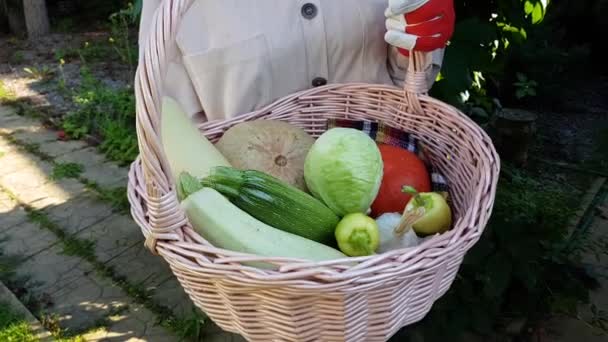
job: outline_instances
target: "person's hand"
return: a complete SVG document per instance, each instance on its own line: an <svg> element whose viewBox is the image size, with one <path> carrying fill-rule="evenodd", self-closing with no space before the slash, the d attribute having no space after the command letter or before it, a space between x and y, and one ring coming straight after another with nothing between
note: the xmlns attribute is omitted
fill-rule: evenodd
<svg viewBox="0 0 608 342"><path fill-rule="evenodd" d="M427 52L442 48L444 47L452 36L454 31L455 17L454 5L453 0L389 0L389 5L385 12L387 32L385 36L386 42L398 48L401 53L408 56L410 51L414 50Z"/></svg>

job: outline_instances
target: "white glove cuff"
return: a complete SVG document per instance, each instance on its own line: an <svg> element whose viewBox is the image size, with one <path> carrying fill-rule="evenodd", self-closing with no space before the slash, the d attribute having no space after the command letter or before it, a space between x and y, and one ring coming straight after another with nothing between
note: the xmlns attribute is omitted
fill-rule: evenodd
<svg viewBox="0 0 608 342"><path fill-rule="evenodd" d="M385 41L391 45L396 47L405 49L410 51L413 50L416 45L417 39L418 37L415 35L408 34L401 31L390 30L385 33Z"/></svg>
<svg viewBox="0 0 608 342"><path fill-rule="evenodd" d="M389 5L385 12L385 17L390 17L399 15L403 15L414 11L418 9L428 2L430 0L389 0Z"/></svg>

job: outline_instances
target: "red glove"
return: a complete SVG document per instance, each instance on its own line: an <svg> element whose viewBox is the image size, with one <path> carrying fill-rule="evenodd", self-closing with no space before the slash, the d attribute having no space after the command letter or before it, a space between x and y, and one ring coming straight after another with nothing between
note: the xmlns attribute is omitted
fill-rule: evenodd
<svg viewBox="0 0 608 342"><path fill-rule="evenodd" d="M387 32L384 39L390 44L398 48L401 53L408 56L410 51L414 50L427 52L442 48L444 48L453 35L455 22L455 13L453 0L389 0L389 5L385 14L387 18L386 23Z"/></svg>

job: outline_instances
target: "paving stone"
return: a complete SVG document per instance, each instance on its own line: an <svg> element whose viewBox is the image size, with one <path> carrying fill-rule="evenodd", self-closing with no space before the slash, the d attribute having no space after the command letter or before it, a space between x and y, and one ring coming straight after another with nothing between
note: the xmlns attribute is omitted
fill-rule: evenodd
<svg viewBox="0 0 608 342"><path fill-rule="evenodd" d="M28 204L35 209L43 209L52 206L67 206L71 200L73 198L86 191L85 186L77 180L73 179L64 179L54 182L49 182L38 188L38 191L46 195L44 198L29 202L27 200L26 194L19 194L21 200Z"/></svg>
<svg viewBox="0 0 608 342"><path fill-rule="evenodd" d="M39 150L43 153L52 157L56 157L76 151L82 149L86 148L88 146L85 142L77 140L70 140L68 141L56 141L41 145Z"/></svg>
<svg viewBox="0 0 608 342"><path fill-rule="evenodd" d="M114 163L107 161L103 155L97 152L96 148L90 147L59 156L56 161L63 162L74 162L82 164L85 168L85 169L81 176L89 180L94 182L103 187L109 187L126 186L128 175L128 168L120 167Z"/></svg>
<svg viewBox="0 0 608 342"><path fill-rule="evenodd" d="M57 205L65 203L71 198L85 191L84 185L73 179L64 179L54 182L50 181L45 174L53 168L45 162L35 167L25 167L20 171L16 172L0 177L0 184L18 197L20 201L37 209L41 209L53 205Z"/></svg>
<svg viewBox="0 0 608 342"><path fill-rule="evenodd" d="M6 151L4 155L0 160L0 176L2 176L13 173L18 172L25 168L33 168L40 167L49 168L51 164L46 163L46 165L40 165L43 163L40 159L14 147L14 150Z"/></svg>
<svg viewBox="0 0 608 342"><path fill-rule="evenodd" d="M27 220L27 214L23 208L16 202L12 199L5 193L0 190L0 233L12 228L17 225Z"/></svg>
<svg viewBox="0 0 608 342"><path fill-rule="evenodd" d="M143 236L140 231L141 239L133 246L111 260L105 264L115 269L116 273L127 278L131 284L142 284L146 290L154 290L167 279L172 275L170 268L166 262L162 257L153 255L144 246Z"/></svg>
<svg viewBox="0 0 608 342"><path fill-rule="evenodd" d="M186 317L192 313L195 308L194 305L175 276L172 273L168 279L167 279L156 288L152 297L155 302L169 308L176 317Z"/></svg>
<svg viewBox="0 0 608 342"><path fill-rule="evenodd" d="M25 203L29 203L46 197L46 195L39 190L42 186L49 182L47 175L52 172L52 166L46 162L39 161L34 165L25 166L21 169L19 171L4 175L0 177L0 184L16 195L19 199Z"/></svg>
<svg viewBox="0 0 608 342"><path fill-rule="evenodd" d="M0 248L5 255L16 256L23 258L27 258L51 247L59 242L54 234L36 224L29 222L25 222L21 224L3 232L0 232Z"/></svg>
<svg viewBox="0 0 608 342"><path fill-rule="evenodd" d="M225 332L221 332L217 333L207 334L204 337L204 341L207 342L246 342L246 340L239 335L229 333Z"/></svg>
<svg viewBox="0 0 608 342"><path fill-rule="evenodd" d="M78 163L82 165L86 168L103 163L105 161L105 157L97 152L96 148L92 147L89 147L59 156L56 160L57 162L66 163Z"/></svg>
<svg viewBox="0 0 608 342"><path fill-rule="evenodd" d="M206 342L246 342L246 340L240 335L224 331L217 325L212 321L209 318L205 323L202 334L202 340Z"/></svg>
<svg viewBox="0 0 608 342"><path fill-rule="evenodd" d="M15 138L21 142L25 143L36 144L42 144L54 141L57 141L57 132L46 128L39 124L23 128L18 129L14 131L13 136Z"/></svg>
<svg viewBox="0 0 608 342"><path fill-rule="evenodd" d="M86 179L96 182L100 186L108 188L119 187L127 187L128 174L129 170L112 163L103 163L87 167L86 168L82 175Z"/></svg>
<svg viewBox="0 0 608 342"><path fill-rule="evenodd" d="M2 157L4 157L9 154L18 150L20 148L19 147L10 142L5 138L1 136L0 137L0 152L2 153ZM0 163L2 163L1 159Z"/></svg>
<svg viewBox="0 0 608 342"><path fill-rule="evenodd" d="M547 334L547 340L559 342L573 342L582 341L595 342L606 341L608 336L605 332L603 333L590 329L589 325L581 320L568 317L557 316L545 323ZM590 302L596 305L598 309L605 310L608 306L608 280L607 273L608 257L604 254L597 256L592 252L588 252L583 256L582 261L588 269L598 273L599 288L590 292ZM589 232L589 237L590 241L600 241L608 238L608 219L599 215L595 215L591 224ZM578 315L584 320L588 322L594 317L588 305L580 305ZM608 206L608 199L605 198L603 202L598 204L599 207Z"/></svg>
<svg viewBox="0 0 608 342"><path fill-rule="evenodd" d="M11 134L21 130L25 130L25 131L33 129L37 127L42 127L40 123L34 119L17 115L13 113L8 113L0 116L0 134Z"/></svg>
<svg viewBox="0 0 608 342"><path fill-rule="evenodd" d="M100 341L128 341L132 342L175 341L181 340L156 323L156 317L140 305L130 305L128 312L110 317L108 326L83 336L85 340L89 342Z"/></svg>
<svg viewBox="0 0 608 342"><path fill-rule="evenodd" d="M8 106L0 105L0 118L7 116L16 115L16 110L14 107L10 106Z"/></svg>
<svg viewBox="0 0 608 342"><path fill-rule="evenodd" d="M142 241L142 235L141 231L134 221L130 217L123 215L113 215L103 220L88 227L80 232L77 236L82 239L87 239L95 242L95 254L98 260L104 263L121 254ZM131 265L122 265L122 267L128 267Z"/></svg>
<svg viewBox="0 0 608 342"><path fill-rule="evenodd" d="M81 194L60 205L52 206L45 208L44 211L51 220L62 228L67 234L76 234L88 227L105 219L113 214L111 207L97 198L96 194L86 191Z"/></svg>
<svg viewBox="0 0 608 342"><path fill-rule="evenodd" d="M29 279L25 286L37 298L44 298L48 306L43 312L58 316L58 322L61 327L75 331L87 330L97 321L107 316L128 304L129 298L123 293L121 289L106 279L97 277L89 263L77 257L63 254L60 246L55 246L40 253L23 263L19 265L17 272L19 276L28 277Z"/></svg>

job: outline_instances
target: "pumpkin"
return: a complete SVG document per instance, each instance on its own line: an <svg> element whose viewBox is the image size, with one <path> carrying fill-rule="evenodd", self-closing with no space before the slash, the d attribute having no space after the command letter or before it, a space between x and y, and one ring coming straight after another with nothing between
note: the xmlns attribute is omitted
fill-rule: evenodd
<svg viewBox="0 0 608 342"><path fill-rule="evenodd" d="M256 120L237 124L226 131L216 144L217 148L233 167L243 170L255 170L264 172L304 191L308 191L306 185L304 177L304 163L307 155L314 142L314 138L302 129L289 123L277 120Z"/></svg>

